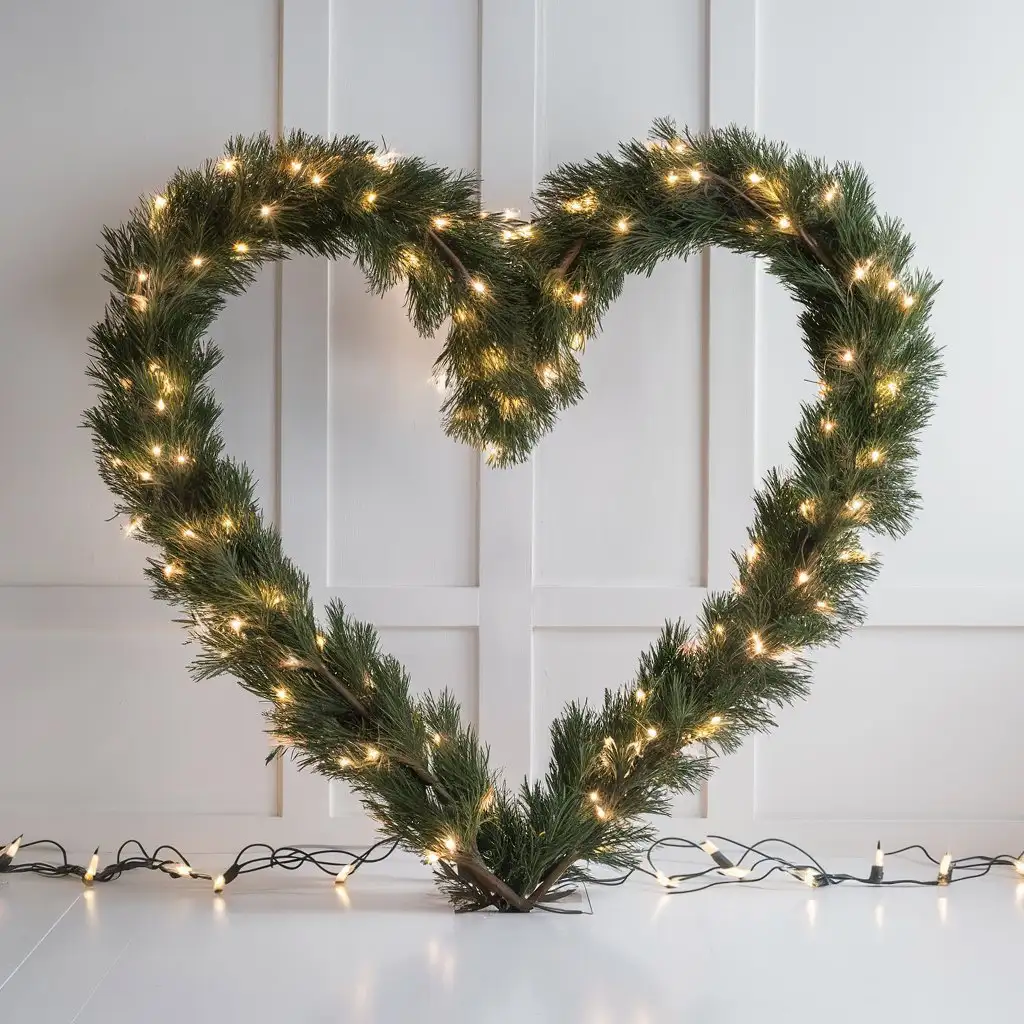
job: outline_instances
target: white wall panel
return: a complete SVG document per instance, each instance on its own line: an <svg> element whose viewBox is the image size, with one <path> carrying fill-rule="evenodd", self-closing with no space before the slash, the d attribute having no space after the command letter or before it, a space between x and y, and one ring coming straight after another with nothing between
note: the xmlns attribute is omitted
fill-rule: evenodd
<svg viewBox="0 0 1024 1024"><path fill-rule="evenodd" d="M758 743L757 807L758 817L821 820L947 821L1020 820L1024 817L1024 795L1020 783L1019 733L1024 717L1024 696L1018 668L1021 638L1018 630L915 629L911 630L864 629L847 640L841 648L822 653L811 699L781 713L781 728Z"/></svg>
<svg viewBox="0 0 1024 1024"><path fill-rule="evenodd" d="M76 5L44 0L5 9L0 51L4 87L0 95L0 118L9 142L0 177L0 308L3 312L0 380L5 381L0 419L3 435L19 439L2 453L3 488L0 492L0 535L19 542L0 544L0 583L137 583L139 556L104 524L111 502L94 470L88 433L76 428L92 396L83 373L87 330L101 315L108 287L100 280L99 227L122 221L140 193L161 186L173 169L216 153L229 134L272 128L276 107L277 12L274 0L212 4L200 0L182 0L173 11L119 0ZM260 351L273 336L272 319L234 320ZM248 455L259 455L266 428L251 437Z"/></svg>
<svg viewBox="0 0 1024 1024"><path fill-rule="evenodd" d="M705 415L704 300L701 260L662 266L651 280L632 279L608 316L604 332L591 343L582 361L589 393L586 402L563 415L556 432L542 443L537 456L536 535L536 579L545 584L605 586L685 586L703 583L704 431ZM705 4L696 0L644 0L626 5L610 0L564 0L546 5L545 132L542 144L543 169L614 148L620 139L644 135L654 117L669 114L699 130L705 120L706 44Z"/></svg>
<svg viewBox="0 0 1024 1024"><path fill-rule="evenodd" d="M330 582L337 584L471 586L477 583L477 489L479 460L474 451L446 440L439 427L439 397L430 380L439 345L418 336L406 318L400 290L380 299L367 294L362 273L346 262L332 267L330 290ZM430 4L401 0L372 3L336 0L331 6L330 130L337 134L354 133L453 167L471 171L479 167L479 26L476 0L447 0Z"/></svg>

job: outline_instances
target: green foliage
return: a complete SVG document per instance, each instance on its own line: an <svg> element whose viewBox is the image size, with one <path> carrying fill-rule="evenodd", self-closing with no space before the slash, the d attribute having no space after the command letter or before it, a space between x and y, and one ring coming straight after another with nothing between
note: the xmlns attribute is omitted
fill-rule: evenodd
<svg viewBox="0 0 1024 1024"><path fill-rule="evenodd" d="M673 793L700 787L716 754L734 749L750 731L768 729L775 708L807 692L806 649L835 642L862 618L861 597L878 566L859 546L863 529L898 536L907 529L918 499L912 488L917 439L930 414L940 365L926 323L935 284L908 269L913 247L898 223L878 217L867 180L858 166L830 167L733 128L682 138L668 121L656 124L652 140L551 173L538 188L538 218L530 224L480 213L476 182L411 158L391 158L356 138L232 139L224 161L174 175L162 196L143 200L126 226L105 232L106 279L114 290L104 318L93 330L90 373L100 395L88 417L100 470L132 532L163 552L146 570L157 596L178 606L200 652L192 668L199 679L228 674L265 702L268 727L303 765L353 786L383 833L434 864L438 883L456 907L525 910L561 895L586 863L626 868L653 835L648 816L667 813ZM450 387L444 410L447 433L483 448L494 465L521 461L583 389L576 357L631 273L648 273L664 258L691 255L709 244L760 257L800 303L805 346L822 385L820 399L804 406L792 449L796 469L789 477L771 472L755 498L755 514L732 593L710 595L695 630L669 623L628 686L606 693L602 706L569 705L551 727L552 760L544 778L512 792L491 772L486 751L449 693L415 698L402 665L380 651L376 632L332 603L318 625L305 576L284 556L278 532L263 522L247 469L225 456L210 375L221 357L206 335L227 296L245 290L261 264L298 252L356 261L377 293L404 283L411 322L427 335L450 324L437 369Z"/></svg>

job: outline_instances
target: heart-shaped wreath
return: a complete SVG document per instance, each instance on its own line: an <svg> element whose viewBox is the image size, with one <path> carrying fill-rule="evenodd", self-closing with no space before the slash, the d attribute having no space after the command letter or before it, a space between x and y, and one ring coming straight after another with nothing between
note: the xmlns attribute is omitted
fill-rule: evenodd
<svg viewBox="0 0 1024 1024"><path fill-rule="evenodd" d="M734 128L690 136L662 120L648 140L548 175L538 188L538 216L529 223L480 211L476 180L388 153L355 138L234 138L219 161L174 175L164 192L143 202L126 226L105 232L106 278L114 290L104 318L93 330L91 374L101 398L87 414L103 478L118 496L129 532L163 549L147 570L157 596L185 609L187 628L203 650L193 666L197 678L228 674L267 703L268 726L303 764L353 787L383 833L432 864L439 884L456 908L525 911L563 895L588 863L626 868L653 835L645 815L667 812L672 793L697 787L709 773L709 755L734 748L746 733L771 726L773 708L806 693L805 649L835 642L862 618L861 595L878 566L860 547L861 529L901 535L918 503L911 482L916 438L929 417L940 366L926 323L935 284L907 268L913 245L898 223L878 217L864 171L848 164L831 167ZM244 290L260 265L296 251L355 259L375 292L405 283L411 322L426 335L451 322L438 369L448 387L444 429L502 465L523 460L560 411L583 395L577 357L630 273L650 273L662 257L691 255L710 244L761 257L800 303L804 341L820 384L819 400L805 405L793 445L794 471L769 474L755 498L756 513L731 592L709 595L696 628L671 623L641 660L634 683L606 694L600 707L569 705L551 726L551 761L545 778L511 791L489 767L487 752L449 693L412 698L403 666L379 650L376 631L332 603L319 626L303 573L284 556L278 532L262 521L247 468L225 456L209 376L221 356L205 336L228 295Z"/></svg>

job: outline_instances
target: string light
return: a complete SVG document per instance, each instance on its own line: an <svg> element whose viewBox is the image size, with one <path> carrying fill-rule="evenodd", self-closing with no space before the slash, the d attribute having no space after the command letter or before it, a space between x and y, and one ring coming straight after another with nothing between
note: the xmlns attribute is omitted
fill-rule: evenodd
<svg viewBox="0 0 1024 1024"><path fill-rule="evenodd" d="M952 874L952 860L951 853L947 851L941 859L939 867L937 882L938 886L946 886L950 883Z"/></svg>
<svg viewBox="0 0 1024 1024"><path fill-rule="evenodd" d="M140 480L144 482L148 482L152 481L153 477L152 472L148 470L141 470L138 475Z"/></svg>
<svg viewBox="0 0 1024 1024"><path fill-rule="evenodd" d="M585 347L585 336L581 333L576 333L571 336L569 343L569 347L574 351L583 351Z"/></svg>
<svg viewBox="0 0 1024 1024"><path fill-rule="evenodd" d="M777 223L779 228L784 231L790 229L792 225L791 219L788 216L784 215L778 218Z"/></svg>
<svg viewBox="0 0 1024 1024"><path fill-rule="evenodd" d="M440 859L439 855L433 851L427 851L424 858L426 863L429 865L436 865Z"/></svg>
<svg viewBox="0 0 1024 1024"><path fill-rule="evenodd" d="M457 844L455 840L452 836L448 836L443 840L443 844L446 850L450 853L455 853L457 849Z"/></svg>
<svg viewBox="0 0 1024 1024"><path fill-rule="evenodd" d="M762 182L763 178L760 174L755 171L751 171L747 176L747 180L752 184L758 184Z"/></svg>
<svg viewBox="0 0 1024 1024"><path fill-rule="evenodd" d="M902 298L902 304L905 309L908 309L913 306L915 300L913 296L908 294L904 294Z"/></svg>
<svg viewBox="0 0 1024 1024"><path fill-rule="evenodd" d="M222 892L226 884L226 879L224 874L218 874L214 880L213 885L213 891L218 894Z"/></svg>
<svg viewBox="0 0 1024 1024"><path fill-rule="evenodd" d="M533 236L534 230L533 225L527 224L520 227L519 232L520 236L525 239L529 239Z"/></svg>
<svg viewBox="0 0 1024 1024"><path fill-rule="evenodd" d="M823 201L827 204L830 204L836 197L838 193L838 188L835 186L830 186L824 193L822 197Z"/></svg>
<svg viewBox="0 0 1024 1024"><path fill-rule="evenodd" d="M880 842L878 842L874 856L874 861L869 874L869 882L877 884L883 880L884 874L884 853Z"/></svg>
<svg viewBox="0 0 1024 1024"><path fill-rule="evenodd" d="M312 185L317 186L321 185L323 182L323 177L318 173L314 173L310 179Z"/></svg>
<svg viewBox="0 0 1024 1024"><path fill-rule="evenodd" d="M174 563L170 562L165 564L162 568L163 573L166 578L170 578L181 571L180 567Z"/></svg>
<svg viewBox="0 0 1024 1024"><path fill-rule="evenodd" d="M290 162L290 168L293 174L297 174L302 169L303 165L302 161L295 159Z"/></svg>
<svg viewBox="0 0 1024 1024"><path fill-rule="evenodd" d="M736 866L709 838L699 844L700 849L708 855L714 861L722 875L741 879L750 873L749 869Z"/></svg>
<svg viewBox="0 0 1024 1024"><path fill-rule="evenodd" d="M502 232L502 236L503 240L508 241L513 240L516 236L514 231L506 228Z"/></svg>
<svg viewBox="0 0 1024 1024"><path fill-rule="evenodd" d="M95 878L99 865L99 848L97 847L91 857L86 870L83 876L83 883L88 885L92 883Z"/></svg>
<svg viewBox="0 0 1024 1024"><path fill-rule="evenodd" d="M895 291L898 286L898 281L894 279L890 279L886 285L886 289L890 292Z"/></svg>
<svg viewBox="0 0 1024 1024"><path fill-rule="evenodd" d="M471 287L477 294L481 295L486 294L487 288L483 281L474 278L471 282Z"/></svg>
<svg viewBox="0 0 1024 1024"><path fill-rule="evenodd" d="M817 610L823 613L830 613L832 610L828 602L822 599L820 599L815 602L815 606Z"/></svg>
<svg viewBox="0 0 1024 1024"><path fill-rule="evenodd" d="M236 162L234 158L228 157L224 157L220 162L218 166L221 171L228 174L233 173L236 167Z"/></svg>
<svg viewBox="0 0 1024 1024"><path fill-rule="evenodd" d="M815 501L808 499L801 502L799 506L799 511L800 515L807 519L811 519L813 517L815 509Z"/></svg>
<svg viewBox="0 0 1024 1024"><path fill-rule="evenodd" d="M847 349L842 352L841 357L842 362L849 364L853 362L855 358L855 352L851 349Z"/></svg>
<svg viewBox="0 0 1024 1024"><path fill-rule="evenodd" d="M376 192L368 191L362 196L362 203L365 208L370 208L377 202L378 196Z"/></svg>
<svg viewBox="0 0 1024 1024"><path fill-rule="evenodd" d="M187 539L193 539L197 536L194 530L190 528L184 528L182 531L182 536Z"/></svg>
<svg viewBox="0 0 1024 1024"><path fill-rule="evenodd" d="M137 278L140 283L144 283L148 280L149 276L148 272L144 270L140 270L137 274Z"/></svg>
<svg viewBox="0 0 1024 1024"><path fill-rule="evenodd" d="M368 746L365 751L366 759L371 762L377 761L380 757L380 752L375 746Z"/></svg>
<svg viewBox="0 0 1024 1024"><path fill-rule="evenodd" d="M600 802L600 793L595 790L589 793L589 799L592 803L596 804ZM607 740L606 743L607 746Z"/></svg>
<svg viewBox="0 0 1024 1024"><path fill-rule="evenodd" d="M864 500L858 497L855 497L848 502L847 505L848 510L855 514L863 510L865 506Z"/></svg>
<svg viewBox="0 0 1024 1024"><path fill-rule="evenodd" d="M750 545L746 551L746 560L748 564L754 563L760 554L760 547L755 543Z"/></svg>
<svg viewBox="0 0 1024 1024"><path fill-rule="evenodd" d="M491 465L502 457L503 450L502 446L494 442L488 442L483 449L486 460Z"/></svg>
<svg viewBox="0 0 1024 1024"><path fill-rule="evenodd" d="M601 820L607 820L608 816L607 810L601 805L597 805L595 808L595 813L597 817Z"/></svg>
<svg viewBox="0 0 1024 1024"><path fill-rule="evenodd" d="M273 211L273 207L267 204L263 204L260 208L260 215L264 218L268 218L272 215Z"/></svg>
<svg viewBox="0 0 1024 1024"><path fill-rule="evenodd" d="M667 184L671 185L675 185L679 180L679 175L675 172L669 172L665 177Z"/></svg>
<svg viewBox="0 0 1024 1024"><path fill-rule="evenodd" d="M433 227L438 230L442 230L448 227L450 223L449 218L442 216L435 216L432 221Z"/></svg>
<svg viewBox="0 0 1024 1024"><path fill-rule="evenodd" d="M863 280L867 274L867 265L859 264L854 267L853 275L856 280Z"/></svg>
<svg viewBox="0 0 1024 1024"><path fill-rule="evenodd" d="M720 637L724 637L726 632L724 625L720 623L716 623L713 628L716 635Z"/></svg>
<svg viewBox="0 0 1024 1024"><path fill-rule="evenodd" d="M646 735L649 739L653 739L657 738L658 734L658 730L654 727L648 727L645 731Z"/></svg>
<svg viewBox="0 0 1024 1024"><path fill-rule="evenodd" d="M129 297L138 312L145 312L148 307L149 301L146 296L138 294L134 294Z"/></svg>
<svg viewBox="0 0 1024 1024"><path fill-rule="evenodd" d="M585 295L581 292L577 292L572 294L571 299L572 303L578 307L582 305L585 300Z"/></svg>
<svg viewBox="0 0 1024 1024"><path fill-rule="evenodd" d="M622 234L628 233L630 229L629 221L625 218L620 218L616 224L616 230Z"/></svg>
<svg viewBox="0 0 1024 1024"><path fill-rule="evenodd" d="M233 248L236 253L241 254L245 254L249 252L249 247L247 243L243 241L238 242L234 243Z"/></svg>
<svg viewBox="0 0 1024 1024"><path fill-rule="evenodd" d="M316 643L318 648L322 651L325 649L326 643L326 637L321 634L317 634L316 639Z"/></svg>
<svg viewBox="0 0 1024 1024"><path fill-rule="evenodd" d="M335 885L343 885L354 869L355 866L352 862L343 867L337 874L335 880Z"/></svg>
<svg viewBox="0 0 1024 1024"><path fill-rule="evenodd" d="M818 886L820 881L820 874L814 869L809 867L793 873L794 875L807 886L814 888Z"/></svg>
<svg viewBox="0 0 1024 1024"><path fill-rule="evenodd" d="M762 638L758 633L755 632L750 634L749 641L750 652L755 656L759 656L765 653L765 645Z"/></svg>
<svg viewBox="0 0 1024 1024"><path fill-rule="evenodd" d="M827 419L822 419L821 424L821 429L827 434L832 432L836 429L836 424L833 420Z"/></svg>
<svg viewBox="0 0 1024 1024"><path fill-rule="evenodd" d="M187 454L183 453L179 453L176 457L175 460L179 465L183 465L189 463L189 458Z"/></svg>
<svg viewBox="0 0 1024 1024"><path fill-rule="evenodd" d="M646 700L647 694L642 688L638 688L634 693L634 697L637 702L642 703Z"/></svg>
<svg viewBox="0 0 1024 1024"><path fill-rule="evenodd" d="M702 177L701 171L695 168L691 168L689 172L690 179L695 183L701 181Z"/></svg>
<svg viewBox="0 0 1024 1024"><path fill-rule="evenodd" d="M285 687L278 687L275 691L275 695L278 700L283 703L289 702L290 698L290 693Z"/></svg>
<svg viewBox="0 0 1024 1024"><path fill-rule="evenodd" d="M234 520L230 517L226 516L221 519L221 525L226 531L230 531L234 529L235 525Z"/></svg>
<svg viewBox="0 0 1024 1024"><path fill-rule="evenodd" d="M0 855L0 870L7 869L17 854L24 835L20 835L6 846Z"/></svg>
<svg viewBox="0 0 1024 1024"><path fill-rule="evenodd" d="M800 570L797 574L796 579L797 585L805 585L810 579L810 574L805 570Z"/></svg>
<svg viewBox="0 0 1024 1024"><path fill-rule="evenodd" d="M520 214L520 209L507 208L503 210L502 219L506 221L514 220L518 218Z"/></svg>
<svg viewBox="0 0 1024 1024"><path fill-rule="evenodd" d="M158 210L164 210L167 206L169 201L165 195L156 195L153 200L154 207Z"/></svg>
<svg viewBox="0 0 1024 1024"><path fill-rule="evenodd" d="M241 633L245 621L236 616L229 620L229 627L237 634Z"/></svg>
<svg viewBox="0 0 1024 1024"><path fill-rule="evenodd" d="M870 451L869 456L870 461L874 463L880 462L882 458L882 454L878 449L874 449Z"/></svg>
<svg viewBox="0 0 1024 1024"><path fill-rule="evenodd" d="M442 742L442 738L441 734L437 732L433 732L431 736L431 740L436 746L440 746Z"/></svg>
<svg viewBox="0 0 1024 1024"><path fill-rule="evenodd" d="M129 537L141 528L143 521L141 517L136 517L129 521L124 528L124 533L126 537Z"/></svg>
<svg viewBox="0 0 1024 1024"><path fill-rule="evenodd" d="M710 718L709 723L713 726L717 726L722 724L723 720L723 716L715 714Z"/></svg>
<svg viewBox="0 0 1024 1024"><path fill-rule="evenodd" d="M677 887L678 883L665 874L660 870L656 870L655 876L658 883L664 887L669 888Z"/></svg>
<svg viewBox="0 0 1024 1024"><path fill-rule="evenodd" d="M199 268L203 266L206 260L201 256L198 255L193 257L191 261L191 265L195 268Z"/></svg>
<svg viewBox="0 0 1024 1024"><path fill-rule="evenodd" d="M545 387L551 387L559 380L559 372L552 364L547 364L539 368L539 376Z"/></svg>
<svg viewBox="0 0 1024 1024"><path fill-rule="evenodd" d="M192 868L188 865L180 862L171 866L170 870L174 872L179 877L190 877L192 874Z"/></svg>

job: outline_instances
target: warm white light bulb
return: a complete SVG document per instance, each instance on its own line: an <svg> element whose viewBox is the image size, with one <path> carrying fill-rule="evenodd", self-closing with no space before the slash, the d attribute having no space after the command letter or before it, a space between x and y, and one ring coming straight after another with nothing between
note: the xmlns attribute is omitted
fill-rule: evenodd
<svg viewBox="0 0 1024 1024"><path fill-rule="evenodd" d="M183 863L178 863L173 866L172 870L180 877L189 877L192 873L192 869L187 865Z"/></svg>
<svg viewBox="0 0 1024 1024"><path fill-rule="evenodd" d="M695 168L689 170L689 175L692 181L698 182L702 179L702 175L701 171Z"/></svg>
<svg viewBox="0 0 1024 1024"><path fill-rule="evenodd" d="M572 303L577 306L581 306L585 300L585 295L581 292L577 292L572 294L571 299Z"/></svg>
<svg viewBox="0 0 1024 1024"><path fill-rule="evenodd" d="M225 886L226 882L224 874L220 874L213 880L213 889L214 893L221 893Z"/></svg>
<svg viewBox="0 0 1024 1024"><path fill-rule="evenodd" d="M713 726L717 726L723 723L723 717L720 715L714 715L710 718L709 723Z"/></svg>
<svg viewBox="0 0 1024 1024"><path fill-rule="evenodd" d="M99 854L97 849L92 855L87 867L83 880L87 884L93 881L98 870L99 864Z"/></svg>
<svg viewBox="0 0 1024 1024"><path fill-rule="evenodd" d="M914 297L906 293L902 298L902 303L903 307L908 309L913 306L915 301Z"/></svg>
<svg viewBox="0 0 1024 1024"><path fill-rule="evenodd" d="M1019 859L1014 859L1014 865L1015 869L1019 874L1024 875L1024 858Z"/></svg>
<svg viewBox="0 0 1024 1024"><path fill-rule="evenodd" d="M677 881L664 874L661 870L656 870L656 879L659 884L665 887L677 887Z"/></svg>
<svg viewBox="0 0 1024 1024"><path fill-rule="evenodd" d="M836 197L838 193L838 190L834 185L825 191L822 197L823 201L827 204L832 202Z"/></svg>
<svg viewBox="0 0 1024 1024"><path fill-rule="evenodd" d="M441 734L437 732L433 732L431 738L432 742L437 746L441 746L442 738Z"/></svg>
<svg viewBox="0 0 1024 1024"><path fill-rule="evenodd" d="M749 639L751 651L755 655L760 655L764 653L765 647L763 640L757 632L751 634Z"/></svg>
<svg viewBox="0 0 1024 1024"><path fill-rule="evenodd" d="M884 865L884 851L879 843L876 847L874 858L874 866L881 869Z"/></svg>
<svg viewBox="0 0 1024 1024"><path fill-rule="evenodd" d="M627 233L630 227L628 219L620 218L616 224L616 230L620 233Z"/></svg>
<svg viewBox="0 0 1024 1024"><path fill-rule="evenodd" d="M699 844L701 850L711 857L718 852L718 847L713 842L706 838L702 843Z"/></svg>
<svg viewBox="0 0 1024 1024"><path fill-rule="evenodd" d="M278 687L275 691L275 695L278 700L282 702L287 702L290 696L289 691L283 687Z"/></svg>
<svg viewBox="0 0 1024 1024"><path fill-rule="evenodd" d="M890 279L886 285L887 290L891 292L895 290L898 286L898 282L894 279Z"/></svg>
<svg viewBox="0 0 1024 1024"><path fill-rule="evenodd" d="M654 727L648 727L646 730L646 734L649 739L653 739L657 738L658 734L658 730Z"/></svg>
<svg viewBox="0 0 1024 1024"><path fill-rule="evenodd" d="M939 867L939 876L940 880L944 879L948 881L952 864L952 860L951 853L947 851L941 859Z"/></svg>
<svg viewBox="0 0 1024 1024"><path fill-rule="evenodd" d="M759 173L752 171L747 176L747 180L752 184L759 184L763 179Z"/></svg>
<svg viewBox="0 0 1024 1024"><path fill-rule="evenodd" d="M2 851L2 856L7 859L8 863L16 856L19 850L23 836L18 836Z"/></svg>
<svg viewBox="0 0 1024 1024"><path fill-rule="evenodd" d="M191 265L196 268L202 267L205 263L205 259L201 256L197 256L193 257L191 261Z"/></svg>
<svg viewBox="0 0 1024 1024"><path fill-rule="evenodd" d="M836 428L836 423L829 419L823 419L821 422L821 429L826 433L831 433Z"/></svg>
<svg viewBox="0 0 1024 1024"><path fill-rule="evenodd" d="M310 179L312 185L317 186L321 185L323 182L323 177L318 173L314 173Z"/></svg>
<svg viewBox="0 0 1024 1024"><path fill-rule="evenodd" d="M487 292L487 288L483 281L475 279L471 281L471 288L478 294L482 295Z"/></svg>
<svg viewBox="0 0 1024 1024"><path fill-rule="evenodd" d="M442 230L449 226L450 221L447 217L441 216L433 217L432 223L435 229Z"/></svg>
<svg viewBox="0 0 1024 1024"><path fill-rule="evenodd" d="M746 554L746 559L748 564L752 564L758 557L760 553L759 546L755 543L748 547Z"/></svg>
<svg viewBox="0 0 1024 1024"><path fill-rule="evenodd" d="M637 688L634 694L636 700L641 703L645 701L647 695L645 691L641 688Z"/></svg>
<svg viewBox="0 0 1024 1024"><path fill-rule="evenodd" d="M805 570L801 570L797 573L796 580L798 585L803 585L807 583L810 578L810 574Z"/></svg>
<svg viewBox="0 0 1024 1024"><path fill-rule="evenodd" d="M788 216L782 215L784 216L779 217L777 222L778 226L781 230L788 230L792 226L792 222Z"/></svg>
<svg viewBox="0 0 1024 1024"><path fill-rule="evenodd" d="M424 858L427 864L431 865L435 864L439 861L440 857L436 852L432 851L427 851Z"/></svg>
<svg viewBox="0 0 1024 1024"><path fill-rule="evenodd" d="M855 354L852 349L845 349L841 355L841 361L848 364L853 362L855 358Z"/></svg>
<svg viewBox="0 0 1024 1024"><path fill-rule="evenodd" d="M149 277L149 273L144 270L140 270L137 275L137 278L140 283L143 283L147 281Z"/></svg>
<svg viewBox="0 0 1024 1024"><path fill-rule="evenodd" d="M154 207L158 210L163 210L168 204L168 200L166 196L162 195L155 196L153 201Z"/></svg>
<svg viewBox="0 0 1024 1024"><path fill-rule="evenodd" d="M240 633L243 627L244 623L242 619L236 616L229 620L229 625L232 630L237 633Z"/></svg>
<svg viewBox="0 0 1024 1024"><path fill-rule="evenodd" d="M301 170L303 165L302 161L296 159L290 162L290 168L293 173L297 173Z"/></svg>
<svg viewBox="0 0 1024 1024"><path fill-rule="evenodd" d="M344 866L337 874L335 880L335 884L344 884L354 869L354 864L351 863Z"/></svg>
<svg viewBox="0 0 1024 1024"><path fill-rule="evenodd" d="M670 185L676 184L679 180L679 175L675 172L669 172L665 178L666 182Z"/></svg>
<svg viewBox="0 0 1024 1024"><path fill-rule="evenodd" d="M269 205L265 204L260 207L260 213L263 218L269 218L273 212L273 208Z"/></svg>
<svg viewBox="0 0 1024 1024"><path fill-rule="evenodd" d="M367 760L372 762L378 760L380 756L380 751L376 748L372 746L366 747L366 756Z"/></svg>
<svg viewBox="0 0 1024 1024"><path fill-rule="evenodd" d="M457 848L457 844L454 838L449 836L443 840L443 844L446 850L450 853L455 853Z"/></svg>
<svg viewBox="0 0 1024 1024"><path fill-rule="evenodd" d="M233 248L236 253L243 254L247 253L249 250L248 244L243 241L239 241L234 244Z"/></svg>

